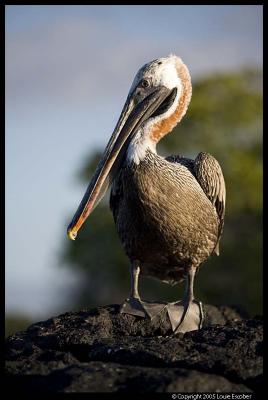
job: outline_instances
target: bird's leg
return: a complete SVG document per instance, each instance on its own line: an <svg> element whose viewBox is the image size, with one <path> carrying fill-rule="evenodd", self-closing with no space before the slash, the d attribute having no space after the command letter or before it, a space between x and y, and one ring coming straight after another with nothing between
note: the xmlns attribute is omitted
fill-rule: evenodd
<svg viewBox="0 0 268 400"><path fill-rule="evenodd" d="M139 263L136 259L131 266L131 288L130 297L121 305L120 313L124 313L143 317L147 317L151 319L159 313L166 305L162 303L152 303L146 302L141 300L138 290L138 285L140 270Z"/></svg>
<svg viewBox="0 0 268 400"><path fill-rule="evenodd" d="M168 309L168 313L174 333L182 332L186 332L200 329L204 318L203 315L202 303L194 299L194 295L193 290L196 267L190 267L188 271L187 279L184 296L182 301L174 303L169 305Z"/></svg>
<svg viewBox="0 0 268 400"><path fill-rule="evenodd" d="M138 261L134 261L132 265L131 266L131 292L130 296L133 298L140 300L140 296L138 290L138 285L139 279L140 269Z"/></svg>
<svg viewBox="0 0 268 400"><path fill-rule="evenodd" d="M122 305L120 311L122 313L123 313L140 316L142 317L146 317L148 316L143 306L139 295L138 288L139 275L140 271L139 263L136 259L131 265L130 273L131 277L131 288L130 297L126 299L126 300Z"/></svg>

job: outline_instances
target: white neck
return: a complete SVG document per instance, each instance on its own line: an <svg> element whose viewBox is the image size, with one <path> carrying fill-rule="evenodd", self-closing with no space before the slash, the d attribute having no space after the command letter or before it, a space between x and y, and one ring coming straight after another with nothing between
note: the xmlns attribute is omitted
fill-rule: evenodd
<svg viewBox="0 0 268 400"><path fill-rule="evenodd" d="M127 152L127 162L129 165L132 161L133 162L137 165L145 158L147 149L156 154L156 142L152 141L148 134L146 135L143 128L141 128L133 138L130 143Z"/></svg>

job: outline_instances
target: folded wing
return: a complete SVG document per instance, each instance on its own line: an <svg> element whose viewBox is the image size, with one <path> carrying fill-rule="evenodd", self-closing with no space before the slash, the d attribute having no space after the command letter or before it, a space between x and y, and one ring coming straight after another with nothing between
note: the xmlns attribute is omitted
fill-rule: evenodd
<svg viewBox="0 0 268 400"><path fill-rule="evenodd" d="M219 228L218 241L214 251L219 256L219 242L223 229L225 212L226 194L226 190L225 183L222 171L220 166L217 160L213 156L208 153L200 152L196 158L193 165L193 169L197 180L205 193L216 209L217 213L219 217Z"/></svg>
<svg viewBox="0 0 268 400"><path fill-rule="evenodd" d="M220 166L217 160L213 156L208 153L200 152L195 160L194 160L177 155L173 155L166 157L166 160L170 162L177 162L187 167L195 177L198 182L206 195L211 202L215 208L219 218L219 222L218 241L214 250L214 252L219 256L219 243L221 235L223 230L224 222L225 209L226 197L226 192L225 183L222 171Z"/></svg>

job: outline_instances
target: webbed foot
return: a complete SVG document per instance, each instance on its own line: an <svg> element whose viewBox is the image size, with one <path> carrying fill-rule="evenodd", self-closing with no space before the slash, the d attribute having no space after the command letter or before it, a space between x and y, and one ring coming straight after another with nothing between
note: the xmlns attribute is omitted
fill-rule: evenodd
<svg viewBox="0 0 268 400"><path fill-rule="evenodd" d="M145 318L150 318L151 320L159 314L161 313L161 311L168 305L165 303L158 303L142 301L140 298L134 297L129 297L122 305L120 311L120 313L124 313L128 314L135 315Z"/></svg>
<svg viewBox="0 0 268 400"><path fill-rule="evenodd" d="M181 332L184 333L190 331L201 329L204 318L202 304L201 302L195 300L189 301L182 300L178 302L172 303L167 304L167 310L171 324L174 334Z"/></svg>

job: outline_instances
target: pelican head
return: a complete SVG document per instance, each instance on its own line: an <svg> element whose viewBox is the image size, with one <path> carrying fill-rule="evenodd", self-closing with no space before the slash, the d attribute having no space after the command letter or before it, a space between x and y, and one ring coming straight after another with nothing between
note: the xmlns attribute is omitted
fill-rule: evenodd
<svg viewBox="0 0 268 400"><path fill-rule="evenodd" d="M102 198L118 172L122 163L126 158L129 163L133 162L137 164L144 158L148 148L155 152L156 143L178 123L186 112L191 96L191 81L189 71L180 58L174 55L168 57L156 59L144 65L136 74L119 119L81 202L67 230L69 238L74 240L83 223Z"/></svg>

